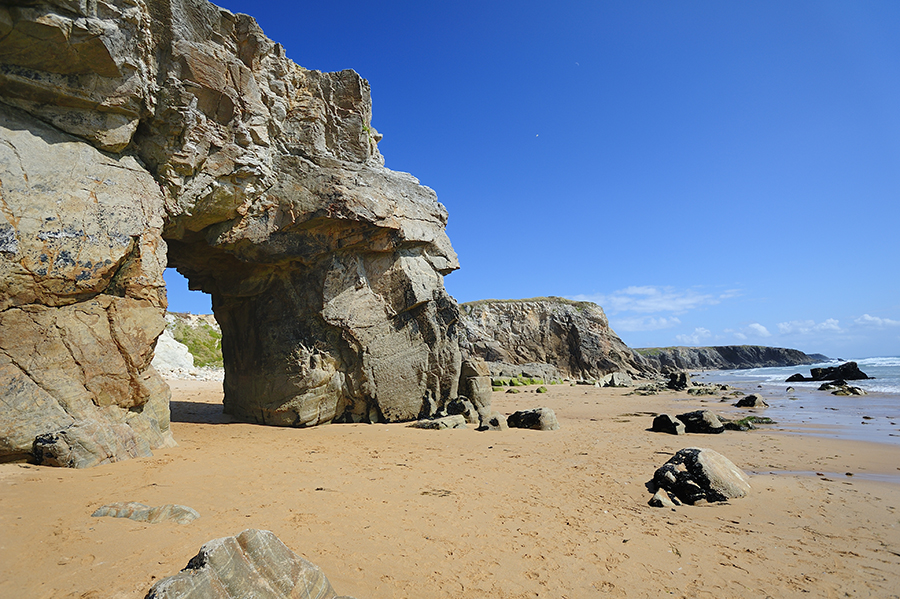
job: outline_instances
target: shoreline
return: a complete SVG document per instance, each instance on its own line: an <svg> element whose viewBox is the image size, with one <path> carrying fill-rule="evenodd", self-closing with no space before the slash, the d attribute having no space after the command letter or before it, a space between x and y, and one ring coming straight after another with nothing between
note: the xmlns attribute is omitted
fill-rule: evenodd
<svg viewBox="0 0 900 599"><path fill-rule="evenodd" d="M143 598L155 580L177 573L206 541L256 527L272 531L290 548L322 568L338 593L365 599L420 597L427 599L501 597L644 597L671 593L685 597L785 596L807 591L813 596L892 596L900 586L899 484L865 479L863 475L900 473L900 448L891 445L793 435L762 427L755 431L679 436L648 432L653 414L709 408L727 415L742 410L673 392L655 396L627 396L628 389L550 385L545 395L523 386L518 394L493 393L494 409L503 413L544 405L556 410L560 431L425 431L398 424L340 424L298 429L236 423L221 413L221 383L172 381L174 430L179 447L154 452L155 456L84 470L66 470L15 464L0 464L0 596ZM661 509L648 507L647 480L673 453L691 445L715 449L751 475L752 494L727 503ZM202 515L189 525L153 524L89 516L99 506L117 501L138 501L147 505L184 504ZM793 475L788 472L855 473L851 478Z"/></svg>

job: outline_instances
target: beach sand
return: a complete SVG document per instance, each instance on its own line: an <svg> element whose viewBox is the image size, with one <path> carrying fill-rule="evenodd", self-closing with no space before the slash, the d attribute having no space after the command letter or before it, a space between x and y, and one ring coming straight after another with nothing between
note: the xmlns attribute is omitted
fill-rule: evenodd
<svg viewBox="0 0 900 599"><path fill-rule="evenodd" d="M221 383L173 381L173 429L179 447L155 452L155 456L84 470L67 470L19 464L0 464L0 598L143 598L155 580L177 573L206 541L252 528L271 529L288 547L323 568L338 593L365 599L399 598L652 597L899 597L900 587L900 446L826 439L770 430L679 437L649 432L651 413L679 413L705 406L727 415L738 411L727 404L669 393L657 396L625 396L628 390L549 385L547 394L494 392L494 408L503 413L544 405L555 410L562 428L557 431L417 430L404 425L332 425L298 430L236 423L221 414ZM647 480L675 451L689 446L714 448L751 475L752 494L729 503L663 509L648 507ZM90 517L99 505L133 500L150 505L183 504L198 510L202 518L185 525Z"/></svg>

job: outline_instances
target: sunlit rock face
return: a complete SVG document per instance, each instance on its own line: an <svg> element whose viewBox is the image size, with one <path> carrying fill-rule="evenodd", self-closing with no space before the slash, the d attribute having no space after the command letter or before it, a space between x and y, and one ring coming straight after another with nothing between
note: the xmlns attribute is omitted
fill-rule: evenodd
<svg viewBox="0 0 900 599"><path fill-rule="evenodd" d="M459 266L445 231L447 213L433 192L409 175L384 169L372 123L369 84L353 71L326 73L306 70L286 58L282 47L265 37L251 16L232 14L203 0L5 2L0 9L0 358L5 396L15 398L0 407L0 454L24 455L42 434L41 455L65 465L89 465L139 455L172 442L168 427L168 390L150 365L154 343L164 326L165 295L162 272L167 260L188 278L192 287L209 292L224 335L226 412L254 422L299 426L335 421L395 421L416 418L426 395L442 403L456 396L460 369L456 305L443 289L443 276ZM93 435L95 452L72 457L76 434ZM98 427L74 427L86 419Z"/></svg>

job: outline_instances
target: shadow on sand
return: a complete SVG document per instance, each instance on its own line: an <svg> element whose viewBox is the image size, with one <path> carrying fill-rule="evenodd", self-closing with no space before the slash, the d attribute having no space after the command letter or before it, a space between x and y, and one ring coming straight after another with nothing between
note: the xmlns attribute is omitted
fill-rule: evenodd
<svg viewBox="0 0 900 599"><path fill-rule="evenodd" d="M214 404L203 402L180 401L174 400L170 402L170 418L172 422L185 423L210 424L225 424L239 422L223 412L224 406L221 404Z"/></svg>

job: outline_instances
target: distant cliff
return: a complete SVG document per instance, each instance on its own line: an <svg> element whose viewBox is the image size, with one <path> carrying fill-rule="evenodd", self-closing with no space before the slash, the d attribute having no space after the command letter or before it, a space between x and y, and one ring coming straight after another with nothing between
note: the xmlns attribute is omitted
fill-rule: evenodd
<svg viewBox="0 0 900 599"><path fill-rule="evenodd" d="M742 345L736 346L643 348L633 350L644 365L658 371L662 371L667 368L679 370L700 369L718 369L723 370L804 365L818 363L829 359L821 354L808 355L798 350L760 346Z"/></svg>
<svg viewBox="0 0 900 599"><path fill-rule="evenodd" d="M519 365L541 363L553 365L564 377L595 379L614 372L623 372L637 376L654 374L655 369L650 363L635 355L610 327L605 314L600 306L589 302L578 302L555 297L515 300L482 300L461 305L460 346L464 353L480 357L489 362Z"/></svg>

